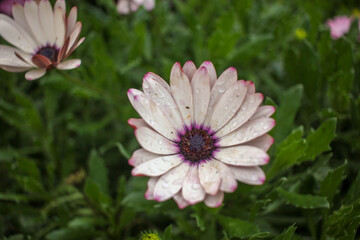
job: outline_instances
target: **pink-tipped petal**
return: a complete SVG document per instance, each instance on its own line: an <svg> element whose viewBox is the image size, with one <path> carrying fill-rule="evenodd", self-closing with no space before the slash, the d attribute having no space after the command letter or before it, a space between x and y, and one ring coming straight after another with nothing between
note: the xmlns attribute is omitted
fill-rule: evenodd
<svg viewBox="0 0 360 240"><path fill-rule="evenodd" d="M157 184L158 178L156 177L151 177L148 182L147 185L147 189L145 194L145 198L148 200L154 200L153 193L155 188L156 182Z"/></svg>
<svg viewBox="0 0 360 240"><path fill-rule="evenodd" d="M229 87L237 81L237 72L235 68L231 67L230 67L221 74L219 78L215 83L212 89L211 90L209 106L209 110L213 109L221 97L226 91ZM207 118L210 118L209 114L210 116L212 112L212 111L208 111Z"/></svg>
<svg viewBox="0 0 360 240"><path fill-rule="evenodd" d="M198 169L198 165L193 165L195 166L191 166L188 174L186 178L185 179L182 189L182 195L185 200L191 204L194 204L203 201L206 195L204 190L201 185L199 178Z"/></svg>
<svg viewBox="0 0 360 240"><path fill-rule="evenodd" d="M158 154L174 154L178 152L178 148L175 144L151 129L146 127L142 127L135 130L135 134L138 141L141 146L148 151Z"/></svg>
<svg viewBox="0 0 360 240"><path fill-rule="evenodd" d="M230 147L222 148L217 152L215 154L215 158L223 162L224 163L237 166L254 166L267 164L269 160L269 157L266 152L259 148L250 146L233 146L235 147Z"/></svg>
<svg viewBox="0 0 360 240"><path fill-rule="evenodd" d="M197 70L196 66L192 61L188 61L184 64L183 69L184 73L185 73L190 81Z"/></svg>
<svg viewBox="0 0 360 240"><path fill-rule="evenodd" d="M75 6L70 10L67 20L67 37L74 31L77 19L77 7Z"/></svg>
<svg viewBox="0 0 360 240"><path fill-rule="evenodd" d="M79 37L82 27L82 23L81 22L77 22L75 25L74 30L70 33L69 38L69 43L66 53L69 53L72 49L76 42Z"/></svg>
<svg viewBox="0 0 360 240"><path fill-rule="evenodd" d="M182 70L179 63L175 63L171 71L170 77L171 91L178 108L181 114L185 124L188 126L192 123L194 117L193 116L193 97L192 90L190 82L188 78Z"/></svg>
<svg viewBox="0 0 360 240"><path fill-rule="evenodd" d="M258 119L250 121L249 121L245 124L236 130L221 138L219 144L221 146L231 146L240 144L254 139L270 131L275 125L275 120L271 118L260 118L262 119Z"/></svg>
<svg viewBox="0 0 360 240"><path fill-rule="evenodd" d="M135 109L140 115L151 127L162 135L171 140L177 139L177 132L161 110L159 109L157 105L142 92L135 89L130 89L128 92L128 96L130 101Z"/></svg>
<svg viewBox="0 0 360 240"><path fill-rule="evenodd" d="M227 192L233 192L236 190L237 186L237 182L234 176L229 167L225 164L219 161L216 161L215 166L218 170L221 178L220 191Z"/></svg>
<svg viewBox="0 0 360 240"><path fill-rule="evenodd" d="M55 2L54 9L54 10L59 9L61 10L61 15L63 19L65 19L66 13L66 7L65 0L58 0Z"/></svg>
<svg viewBox="0 0 360 240"><path fill-rule="evenodd" d="M146 127L151 128L143 119L130 118L129 120L128 118L128 123L135 131L138 128L142 127Z"/></svg>
<svg viewBox="0 0 360 240"><path fill-rule="evenodd" d="M224 198L224 192L220 191L215 195L214 196L208 195L207 196L204 201L205 203L208 207L215 208L219 207L222 203Z"/></svg>
<svg viewBox="0 0 360 240"><path fill-rule="evenodd" d="M155 154L145 150L146 149L141 148L135 151L134 151L131 157L128 162L129 164L130 165L135 167L149 160L161 157L161 155Z"/></svg>
<svg viewBox="0 0 360 240"><path fill-rule="evenodd" d="M181 193L179 193L175 195L174 194L173 198L176 203L177 203L179 209L184 209L186 207L190 205L187 201L183 198Z"/></svg>
<svg viewBox="0 0 360 240"><path fill-rule="evenodd" d="M161 176L167 172L171 169L177 166L182 163L182 159L177 155L171 155L169 156L163 156L153 159L146 161L135 167L132 171L132 175L137 176L137 175L144 176L142 175L153 177Z"/></svg>
<svg viewBox="0 0 360 240"><path fill-rule="evenodd" d="M253 120L261 118L268 118L273 115L273 114L275 111L275 107L268 105L264 106L262 106L257 109L255 113L251 118L250 120Z"/></svg>
<svg viewBox="0 0 360 240"><path fill-rule="evenodd" d="M204 189L206 193L211 195L215 195L218 193L221 181L220 174L218 170L214 165L214 160L211 160L211 161L200 164L198 168L199 168L199 176L200 182Z"/></svg>
<svg viewBox="0 0 360 240"><path fill-rule="evenodd" d="M201 66L200 65L200 69L202 67L206 67L209 77L210 90L213 86L214 86L215 82L217 79L217 74L214 66L212 62L208 61L204 61L206 62L203 62Z"/></svg>
<svg viewBox="0 0 360 240"><path fill-rule="evenodd" d="M156 184L154 192L154 198L155 200L160 202L165 201L171 198L181 190L184 181L187 174L188 174L189 168L190 168L188 164L180 164L180 165L172 169L165 174L161 176Z"/></svg>
<svg viewBox="0 0 360 240"><path fill-rule="evenodd" d="M211 114L211 118L208 118L210 122L210 126L213 131L216 131L222 127L231 120L240 107L246 95L247 89L244 82L238 81L233 84L230 87L223 95L213 109L213 113Z"/></svg>
<svg viewBox="0 0 360 240"><path fill-rule="evenodd" d="M257 94L249 94L246 96L239 109L233 118L222 128L217 132L217 137L222 137L232 132L240 127L250 119L256 111L263 100L263 95L259 93L255 93Z"/></svg>
<svg viewBox="0 0 360 240"><path fill-rule="evenodd" d="M205 119L205 118L209 104L210 96L210 90L209 75L206 67L200 67L196 72L193 77L192 82L191 80L193 98L194 114L194 120L198 125L202 125Z"/></svg>
<svg viewBox="0 0 360 240"><path fill-rule="evenodd" d="M63 12L62 8L58 7L55 7L54 13L54 17L55 35L55 45L59 48L61 48L63 46L65 39L66 28L63 16ZM61 1L63 0L59 0L57 2Z"/></svg>
<svg viewBox="0 0 360 240"><path fill-rule="evenodd" d="M64 70L69 70L79 67L81 64L81 60L79 59L70 59L72 60L68 60L60 63L56 66L57 69Z"/></svg>
<svg viewBox="0 0 360 240"><path fill-rule="evenodd" d="M264 183L265 179L265 175L262 169L261 168L256 166L252 167L241 167L229 166L234 175L234 176L238 181L251 185L260 185Z"/></svg>
<svg viewBox="0 0 360 240"><path fill-rule="evenodd" d="M156 74L151 72L149 72L143 77L146 78L144 77L149 78L150 78L155 81L162 85L169 93L171 93L171 89L168 83L162 78Z"/></svg>
<svg viewBox="0 0 360 240"><path fill-rule="evenodd" d="M142 86L144 92L146 96L153 100L154 103L156 104L169 120L169 122L173 125L175 129L182 129L184 125L182 118L179 112L176 104L172 96L163 85L159 83L147 75L145 75Z"/></svg>
<svg viewBox="0 0 360 240"><path fill-rule="evenodd" d="M265 152L268 151L272 144L273 144L274 140L270 135L266 134L243 144L245 145L257 147L265 151Z"/></svg>

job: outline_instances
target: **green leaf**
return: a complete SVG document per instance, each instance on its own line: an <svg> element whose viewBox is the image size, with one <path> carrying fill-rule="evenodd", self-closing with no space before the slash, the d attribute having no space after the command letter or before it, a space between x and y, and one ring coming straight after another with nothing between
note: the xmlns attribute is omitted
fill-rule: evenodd
<svg viewBox="0 0 360 240"><path fill-rule="evenodd" d="M354 225L353 227L354 224L358 226L359 222L360 210L360 200L357 200L357 201L350 205L344 205L338 210L333 212L329 217L327 222L326 223L326 231L328 235L337 238L335 237L345 236L349 234L353 234L350 232L353 231ZM350 239L352 238L347 238Z"/></svg>
<svg viewBox="0 0 360 240"><path fill-rule="evenodd" d="M293 225L289 227L285 230L284 229L283 233L275 238L273 239L276 240L290 240L292 239L295 232L297 228L294 223Z"/></svg>
<svg viewBox="0 0 360 240"><path fill-rule="evenodd" d="M296 141L292 142L287 141L289 145L287 146L282 146L282 148L278 150L274 161L269 170L268 169L267 178L269 179L292 166L298 163L298 159L304 155L306 150L308 146L305 140L301 139Z"/></svg>
<svg viewBox="0 0 360 240"><path fill-rule="evenodd" d="M273 131L274 131L274 137L277 142L282 140L291 130L293 128L295 116L300 105L303 91L302 85L297 85L287 90L281 97L280 100L280 104L276 111L276 126Z"/></svg>
<svg viewBox="0 0 360 240"><path fill-rule="evenodd" d="M111 204L111 198L102 191L97 183L91 179L87 179L87 180L84 187L84 191L86 195L90 202L96 206L98 210L107 210L108 208Z"/></svg>
<svg viewBox="0 0 360 240"><path fill-rule="evenodd" d="M327 197L328 201L331 202L339 187L345 177L344 173L345 173L347 166L347 162L346 162L340 166L332 171L328 173L328 174L325 178L321 184L319 192L321 196Z"/></svg>
<svg viewBox="0 0 360 240"><path fill-rule="evenodd" d="M297 207L304 208L304 209L325 208L330 208L329 203L325 197L316 196L312 195L306 195L295 193L288 192L282 188L280 187L276 189L278 190L277 191L281 197L282 197L286 200L288 204L291 204Z"/></svg>
<svg viewBox="0 0 360 240"><path fill-rule="evenodd" d="M305 156L299 161L301 162L307 160L314 160L316 156L317 156L323 152L331 149L329 145L335 136L335 132L336 126L337 121L336 118L331 118L327 120L315 131L311 131L306 139L308 144L308 148L307 148Z"/></svg>
<svg viewBox="0 0 360 240"><path fill-rule="evenodd" d="M104 160L100 157L96 150L93 149L90 154L88 162L89 170L89 178L99 185L100 189L104 192L108 192L108 175Z"/></svg>
<svg viewBox="0 0 360 240"><path fill-rule="evenodd" d="M164 231L163 236L163 240L172 240L172 225L169 225Z"/></svg>
<svg viewBox="0 0 360 240"><path fill-rule="evenodd" d="M228 217L222 216L218 216L219 223L221 224L231 239L231 237L236 237L243 238L251 236L258 233L259 231L259 227L254 224L250 222L243 220L235 218Z"/></svg>
<svg viewBox="0 0 360 240"><path fill-rule="evenodd" d="M129 153L120 142L117 142L116 144L120 153L127 159L130 159L131 155Z"/></svg>

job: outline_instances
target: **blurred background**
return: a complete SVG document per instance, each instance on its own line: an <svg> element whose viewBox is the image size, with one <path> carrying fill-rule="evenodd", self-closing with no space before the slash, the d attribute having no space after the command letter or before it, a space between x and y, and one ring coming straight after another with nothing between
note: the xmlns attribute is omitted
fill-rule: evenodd
<svg viewBox="0 0 360 240"><path fill-rule="evenodd" d="M360 101L359 2L354 0L256 0L168 0L157 0L154 10L146 11L143 7L127 15L120 15L116 10L116 3L111 0L66 0L67 10L77 5L83 27L81 35L86 37L85 41L73 54L71 58L82 58L82 66L74 70L63 72L51 71L38 81L26 81L23 73L10 73L0 70L0 236L8 240L37 239L141 239L141 232L156 232L163 239L358 239L360 219L360 140ZM154 72L168 81L172 65L176 62L183 64L190 59L198 66L208 59L215 65L218 76L229 67L236 67L240 79L253 80L258 91L265 95L265 103L276 106L276 126L270 133L276 140L270 150L271 162L264 168L268 179L263 186L249 186L241 183L234 193L225 195L224 204L218 209L209 209L203 203L180 210L172 200L162 203L144 200L147 177L132 177L127 161L135 149L140 148L126 119L138 116L128 101L126 93L129 88L141 88L143 76L148 72ZM332 39L326 22L336 16L347 16L353 19L349 32L338 39Z"/></svg>

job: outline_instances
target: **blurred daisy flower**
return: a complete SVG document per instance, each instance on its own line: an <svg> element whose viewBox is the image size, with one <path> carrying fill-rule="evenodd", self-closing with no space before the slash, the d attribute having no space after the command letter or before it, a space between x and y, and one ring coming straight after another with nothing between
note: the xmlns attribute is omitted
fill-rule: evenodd
<svg viewBox="0 0 360 240"><path fill-rule="evenodd" d="M132 105L142 118L138 119L129 119L129 123L135 130L135 135L142 148L135 151L129 161L130 165L135 166L131 173L136 176L149 176L148 187L145 197L150 200L154 199L161 202L173 198L181 208L204 201L208 207L217 207L221 205L225 192L233 192L237 187L237 181L253 185L263 184L265 180L265 175L260 166L268 163L269 157L266 152L273 143L273 138L267 134L275 125L275 121L270 117L275 111L274 106L260 106L263 100L263 94L255 92L255 86L251 81L238 80L236 69L230 68L225 71L217 78L216 71L212 63L206 60L198 70L192 61L188 61L183 67L178 63L174 64L170 77L170 86L160 77L153 73L146 74L143 80L142 91L131 89L127 93Z"/></svg>
<svg viewBox="0 0 360 240"><path fill-rule="evenodd" d="M132 12L135 12L141 6L143 6L147 11L151 11L155 6L155 0L118 0L117 3L117 11L121 14L126 15Z"/></svg>
<svg viewBox="0 0 360 240"><path fill-rule="evenodd" d="M343 16L338 16L333 19L329 19L327 22L328 27L329 25L331 37L334 39L338 39L348 32L350 28L352 20L352 18L351 17Z"/></svg>
<svg viewBox="0 0 360 240"><path fill-rule="evenodd" d="M9 16L12 16L12 7L14 3L17 3L22 5L23 6L25 2L25 0L0 0L0 13L3 13Z"/></svg>
<svg viewBox="0 0 360 240"><path fill-rule="evenodd" d="M0 14L0 35L8 42L14 46L0 45L0 68L12 72L28 71L25 75L26 80L33 80L41 77L50 69L55 68L63 70L72 69L81 65L81 59L66 60L77 47L83 42L85 38L78 39L82 26L81 22L77 22L77 8L73 7L67 16L66 9L65 0L57 0L53 10L49 0L42 0L38 3L34 0L27 0L23 6L15 2L12 7L12 18L4 14Z"/></svg>

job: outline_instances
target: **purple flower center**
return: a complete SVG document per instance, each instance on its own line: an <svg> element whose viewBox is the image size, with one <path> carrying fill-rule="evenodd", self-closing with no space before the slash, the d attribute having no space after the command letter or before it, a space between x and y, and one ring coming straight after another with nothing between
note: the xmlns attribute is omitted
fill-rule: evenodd
<svg viewBox="0 0 360 240"><path fill-rule="evenodd" d="M42 55L48 58L51 62L55 62L57 61L58 53L59 52L55 47L45 46L47 47L43 47L36 53Z"/></svg>
<svg viewBox="0 0 360 240"><path fill-rule="evenodd" d="M190 130L187 129L184 134L180 134L180 140L178 143L180 153L184 158L185 161L188 161L193 164L198 163L202 161L210 160L216 147L215 144L217 140L214 135L209 133L209 131L202 128L194 128Z"/></svg>

